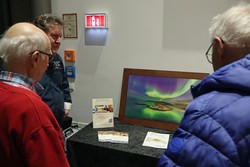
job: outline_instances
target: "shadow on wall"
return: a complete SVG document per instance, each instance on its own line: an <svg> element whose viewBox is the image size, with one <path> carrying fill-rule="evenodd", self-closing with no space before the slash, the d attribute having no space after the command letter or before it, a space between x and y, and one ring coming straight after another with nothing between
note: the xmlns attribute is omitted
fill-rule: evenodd
<svg viewBox="0 0 250 167"><path fill-rule="evenodd" d="M208 29L212 18L216 15L224 11L234 5L238 3L238 1L232 0L222 0L218 1L216 0L204 1L196 0L192 0L192 2L183 0L177 1L164 1L163 10L164 11L163 16L163 48L168 49L173 49L194 50L205 50L208 44L210 43L209 38L209 34Z"/></svg>

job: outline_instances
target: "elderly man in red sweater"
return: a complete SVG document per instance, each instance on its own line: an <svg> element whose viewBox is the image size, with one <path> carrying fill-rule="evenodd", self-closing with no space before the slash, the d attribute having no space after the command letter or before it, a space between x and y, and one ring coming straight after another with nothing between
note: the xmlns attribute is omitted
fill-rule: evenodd
<svg viewBox="0 0 250 167"><path fill-rule="evenodd" d="M46 34L40 29L29 23L17 23L8 29L0 41L0 60L1 58L0 86L0 159L2 167L69 167L66 156L65 156L63 139L60 128L56 120L48 106L41 100L40 96L36 93L43 88L36 82L40 80L48 65L49 60L52 56L50 42Z"/></svg>

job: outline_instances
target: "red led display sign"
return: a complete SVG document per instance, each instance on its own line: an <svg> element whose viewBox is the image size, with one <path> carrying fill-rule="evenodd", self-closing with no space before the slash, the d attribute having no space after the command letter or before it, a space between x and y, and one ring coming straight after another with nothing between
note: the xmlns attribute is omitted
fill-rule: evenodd
<svg viewBox="0 0 250 167"><path fill-rule="evenodd" d="M104 14L86 14L85 17L85 27L88 28L106 28L106 15Z"/></svg>

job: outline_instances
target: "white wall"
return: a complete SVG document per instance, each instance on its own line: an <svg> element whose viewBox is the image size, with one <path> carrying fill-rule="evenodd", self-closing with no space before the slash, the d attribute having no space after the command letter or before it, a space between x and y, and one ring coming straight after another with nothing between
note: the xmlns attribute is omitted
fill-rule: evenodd
<svg viewBox="0 0 250 167"><path fill-rule="evenodd" d="M77 13L78 25L78 39L64 39L59 53L63 56L64 49L76 49L76 60L75 65L77 69L77 75L75 80L69 80L75 84L75 89L72 95L73 101L72 114L73 120L88 123L92 122L91 102L92 98L111 97L114 99L114 106L115 116L118 116L123 72L123 68L133 68L163 70L178 71L201 72L212 73L212 68L205 58L205 53L210 43L208 36L208 27L212 17L240 1L238 0L209 0L205 1L199 0L101 0L52 0L52 13L61 16L66 13ZM85 45L84 13L108 13L109 27L106 45L102 46Z"/></svg>

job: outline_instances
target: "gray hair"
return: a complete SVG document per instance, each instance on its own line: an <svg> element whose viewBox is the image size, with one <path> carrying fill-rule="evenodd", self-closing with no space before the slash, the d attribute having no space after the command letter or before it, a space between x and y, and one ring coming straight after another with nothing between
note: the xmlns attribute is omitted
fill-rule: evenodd
<svg viewBox="0 0 250 167"><path fill-rule="evenodd" d="M250 46L250 4L244 4L242 3L229 9L225 12L222 14L216 16L212 19L211 26L209 29L210 36L210 40L213 41L214 37L220 37L225 43L234 47L243 47Z"/></svg>
<svg viewBox="0 0 250 167"><path fill-rule="evenodd" d="M19 35L8 37L10 36L6 36L6 35L7 30L0 40L0 56L2 63L8 63L9 60L12 59L16 58L20 60L24 59L25 56L29 56L29 54L37 50L45 50L50 47L50 43L47 43L44 37L41 33L31 33L23 35Z"/></svg>
<svg viewBox="0 0 250 167"><path fill-rule="evenodd" d="M48 13L41 15L36 17L33 22L33 24L41 29L45 32L46 32L50 29L49 28L55 25L58 25L63 26L63 20L59 17L55 15Z"/></svg>

